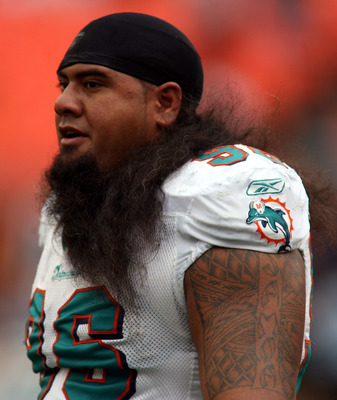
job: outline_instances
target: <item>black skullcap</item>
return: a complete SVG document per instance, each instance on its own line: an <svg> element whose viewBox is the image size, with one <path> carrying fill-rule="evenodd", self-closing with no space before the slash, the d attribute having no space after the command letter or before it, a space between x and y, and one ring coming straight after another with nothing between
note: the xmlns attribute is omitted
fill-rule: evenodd
<svg viewBox="0 0 337 400"><path fill-rule="evenodd" d="M77 36L69 48L57 71L77 63L95 64L107 67L157 85L161 85L166 82L173 81L180 85L184 95L199 101L201 97L203 88L203 72L200 57L193 45L183 33L172 25L163 20L149 15L136 13L118 13L105 16L89 23Z"/></svg>

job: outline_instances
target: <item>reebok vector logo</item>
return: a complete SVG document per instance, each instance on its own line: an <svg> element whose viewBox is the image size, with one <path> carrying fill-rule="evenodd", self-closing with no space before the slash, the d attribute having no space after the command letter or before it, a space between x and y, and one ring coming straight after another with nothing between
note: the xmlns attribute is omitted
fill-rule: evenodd
<svg viewBox="0 0 337 400"><path fill-rule="evenodd" d="M250 184L246 192L247 196L252 196L270 194L270 195L275 194L281 193L284 189L285 183L282 179L278 178L276 179L255 180L250 183Z"/></svg>

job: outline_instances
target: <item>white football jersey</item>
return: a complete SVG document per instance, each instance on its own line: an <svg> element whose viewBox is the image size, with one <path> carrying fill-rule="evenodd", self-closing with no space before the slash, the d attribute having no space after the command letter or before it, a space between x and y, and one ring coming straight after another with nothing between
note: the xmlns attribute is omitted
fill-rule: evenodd
<svg viewBox="0 0 337 400"><path fill-rule="evenodd" d="M201 399L197 354L190 335L184 291L184 273L206 251L214 246L274 253L281 251L300 249L306 265L307 307L301 364L306 365L310 348L310 326L311 261L308 202L304 187L296 172L276 158L256 149L240 145L216 148L187 163L166 181L164 187L165 199L163 215L165 228L159 249L147 264L147 279L137 289L140 301L137 314L116 301L113 294L104 287L94 287L74 277L74 271L65 256L60 239L53 225L43 216L40 231L43 250L33 286L26 339L28 354L33 363L33 370L41 375L41 391L38 398L49 400L120 400L124 399L141 400L194 400Z"/></svg>

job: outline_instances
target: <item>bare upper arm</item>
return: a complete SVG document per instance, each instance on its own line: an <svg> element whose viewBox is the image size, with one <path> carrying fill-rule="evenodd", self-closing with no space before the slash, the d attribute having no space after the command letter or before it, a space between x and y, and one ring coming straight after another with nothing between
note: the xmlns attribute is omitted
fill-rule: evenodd
<svg viewBox="0 0 337 400"><path fill-rule="evenodd" d="M298 251L281 254L270 254L244 250L217 248L212 248L201 256L189 269L185 275L185 288L191 332L198 352L203 395L205 399L241 399L258 400L294 399L297 377L299 369L302 346L305 310L305 276L303 260Z"/></svg>

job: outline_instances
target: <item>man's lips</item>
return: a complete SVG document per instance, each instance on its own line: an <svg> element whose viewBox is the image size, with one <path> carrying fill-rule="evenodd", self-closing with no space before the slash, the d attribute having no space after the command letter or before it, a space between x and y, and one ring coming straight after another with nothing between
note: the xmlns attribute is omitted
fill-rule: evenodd
<svg viewBox="0 0 337 400"><path fill-rule="evenodd" d="M59 126L59 131L61 136L60 143L63 146L74 146L82 144L85 141L90 137L77 129L73 127L68 126L64 127Z"/></svg>
<svg viewBox="0 0 337 400"><path fill-rule="evenodd" d="M77 146L81 144L87 140L89 138L86 136L78 136L74 137L68 137L62 138L60 142L62 146Z"/></svg>

